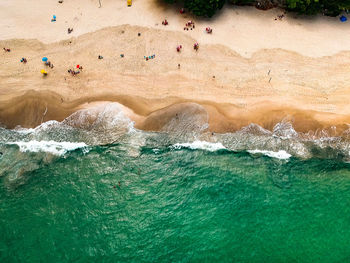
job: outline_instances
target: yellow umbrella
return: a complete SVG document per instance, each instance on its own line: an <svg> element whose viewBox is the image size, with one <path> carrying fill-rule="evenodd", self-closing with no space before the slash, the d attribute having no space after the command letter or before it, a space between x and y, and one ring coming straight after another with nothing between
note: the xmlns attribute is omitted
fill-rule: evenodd
<svg viewBox="0 0 350 263"><path fill-rule="evenodd" d="M43 68L41 71L42 74L47 75L47 73Z"/></svg>

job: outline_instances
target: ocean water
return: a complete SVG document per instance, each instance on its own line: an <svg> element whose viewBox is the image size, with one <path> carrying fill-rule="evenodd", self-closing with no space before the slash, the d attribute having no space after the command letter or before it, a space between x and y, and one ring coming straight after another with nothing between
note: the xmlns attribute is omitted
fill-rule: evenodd
<svg viewBox="0 0 350 263"><path fill-rule="evenodd" d="M326 133L322 136L297 134L290 123L281 122L270 132L253 124L233 134L212 134L206 131L205 121L190 121L185 113L171 132L167 129L157 133L148 133L134 129L132 124L120 111L117 105L110 104L101 109L78 112L61 123L51 122L45 123L35 129L0 130L0 262L346 262L350 261L350 170L348 145L346 136L335 138Z"/></svg>

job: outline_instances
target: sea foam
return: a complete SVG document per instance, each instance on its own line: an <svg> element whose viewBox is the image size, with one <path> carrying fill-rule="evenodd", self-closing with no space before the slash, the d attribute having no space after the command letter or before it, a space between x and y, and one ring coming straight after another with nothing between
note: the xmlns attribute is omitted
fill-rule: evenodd
<svg viewBox="0 0 350 263"><path fill-rule="evenodd" d="M285 151L284 150L280 150L276 152L275 151L259 150L248 150L249 153L254 154L262 154L272 158L282 159L286 160L290 158L292 155Z"/></svg>
<svg viewBox="0 0 350 263"><path fill-rule="evenodd" d="M75 150L80 148L84 148L86 150L87 145L85 143L81 142L67 142L45 141L39 141L33 140L35 141L30 141L26 142L22 141L14 142L9 142L5 144L12 145L17 145L19 148L21 152L46 152L59 156L64 155L66 152Z"/></svg>
<svg viewBox="0 0 350 263"><path fill-rule="evenodd" d="M213 143L205 141L195 141L191 143L177 143L171 146L171 148L175 149L188 148L193 150L202 149L200 150L205 150L213 152L215 151L227 149L221 144L223 143Z"/></svg>

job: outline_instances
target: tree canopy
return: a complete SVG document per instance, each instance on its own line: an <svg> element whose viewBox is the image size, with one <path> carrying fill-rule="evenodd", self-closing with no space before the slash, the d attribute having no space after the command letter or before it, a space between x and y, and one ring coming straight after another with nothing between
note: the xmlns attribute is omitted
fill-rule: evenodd
<svg viewBox="0 0 350 263"><path fill-rule="evenodd" d="M227 0L184 0L183 3L184 3L184 7L191 11L194 14L198 16L206 16L210 17L214 15L217 10L222 8L226 1ZM164 0L169 3L173 3L175 1L173 0Z"/></svg>
<svg viewBox="0 0 350 263"><path fill-rule="evenodd" d="M262 4L269 6L278 6L287 10L296 12L300 14L304 14L311 15L319 13L331 16L337 16L344 10L350 9L350 0L227 0L230 4L245 5L255 5ZM226 1L226 0L182 0L185 8L186 8L194 14L200 16L206 16L210 17L214 15L217 10L222 8ZM177 0L164 0L169 3L173 3Z"/></svg>
<svg viewBox="0 0 350 263"><path fill-rule="evenodd" d="M350 9L350 1L348 0L293 0L286 0L286 4L285 8L292 11L295 11L302 14L313 14L322 13L326 15L332 16L336 16L340 14L343 10Z"/></svg>

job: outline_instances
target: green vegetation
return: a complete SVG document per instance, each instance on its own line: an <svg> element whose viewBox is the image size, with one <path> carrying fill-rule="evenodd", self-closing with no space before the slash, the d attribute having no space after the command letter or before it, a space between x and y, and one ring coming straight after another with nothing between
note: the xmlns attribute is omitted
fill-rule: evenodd
<svg viewBox="0 0 350 263"><path fill-rule="evenodd" d="M222 8L226 1L227 0L184 0L183 3L184 3L184 7L191 11L194 14L198 16L206 16L210 17L214 15L217 10ZM169 3L173 3L176 1L172 0L164 0Z"/></svg>
<svg viewBox="0 0 350 263"><path fill-rule="evenodd" d="M350 9L350 1L348 0L292 0L287 0L285 8L292 11L295 11L301 14L307 14L311 15L319 13L322 13L326 15L332 16L336 16L340 14L343 10Z"/></svg>
<svg viewBox="0 0 350 263"><path fill-rule="evenodd" d="M227 2L232 4L243 5L256 5L256 6L269 8L273 6L278 6L287 10L295 12L302 14L313 15L319 13L331 16L336 16L340 14L344 10L350 9L350 0L227 0ZM182 0L184 7L196 15L201 16L206 16L210 17L214 15L217 10L222 8L226 1L226 0ZM171 3L177 2L175 0L165 0L166 2Z"/></svg>
<svg viewBox="0 0 350 263"><path fill-rule="evenodd" d="M185 1L185 8L187 8L196 15L201 16L206 16L210 17L214 15L216 11L217 10L222 8L225 3L225 0L189 0Z"/></svg>

